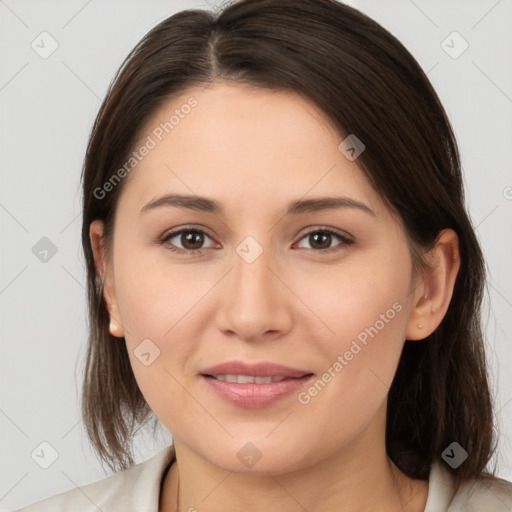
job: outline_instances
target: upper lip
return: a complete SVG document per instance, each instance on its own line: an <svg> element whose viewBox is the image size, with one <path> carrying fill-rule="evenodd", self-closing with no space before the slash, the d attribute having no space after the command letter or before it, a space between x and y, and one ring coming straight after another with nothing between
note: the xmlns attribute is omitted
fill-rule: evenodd
<svg viewBox="0 0 512 512"><path fill-rule="evenodd" d="M207 375L241 375L261 377L272 376L294 377L299 378L313 373L305 370L297 369L270 362L265 362L251 363L240 361L229 361L201 370L200 374Z"/></svg>

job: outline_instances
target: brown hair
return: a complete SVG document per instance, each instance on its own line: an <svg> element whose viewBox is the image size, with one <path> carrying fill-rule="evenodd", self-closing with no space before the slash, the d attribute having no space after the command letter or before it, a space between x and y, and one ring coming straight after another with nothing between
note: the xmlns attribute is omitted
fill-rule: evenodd
<svg viewBox="0 0 512 512"><path fill-rule="evenodd" d="M414 58L392 34L357 10L333 0L248 0L231 3L218 13L199 10L181 11L155 26L128 55L111 84L92 129L83 169L83 215L82 242L86 260L90 327L83 386L82 411L89 438L101 459L113 468L125 469L133 464L131 443L135 427L155 418L140 391L130 365L125 344L110 336L108 314L94 262L89 235L90 222L101 218L105 224L105 250L110 251L117 202L126 179L101 198L97 192L127 160L147 120L163 103L191 86L223 80L271 89L296 91L315 103L344 135L354 133L367 146L356 162L391 210L401 217L412 249L413 261L426 268L420 255L433 245L441 229L450 227L458 233L461 263L449 309L438 328L422 342L406 341L388 399L386 446L388 455L401 471L413 478L427 479L431 463L441 460L442 451L455 440L470 454L467 460L452 472L458 484L483 473L495 449L492 404L488 381L480 315L485 279L485 268L481 250L466 211L458 147L447 115L428 79Z"/></svg>

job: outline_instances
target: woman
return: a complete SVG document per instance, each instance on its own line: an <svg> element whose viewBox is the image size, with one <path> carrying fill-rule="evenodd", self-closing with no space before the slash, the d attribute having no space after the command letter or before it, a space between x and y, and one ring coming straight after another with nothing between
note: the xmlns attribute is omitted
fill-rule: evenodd
<svg viewBox="0 0 512 512"><path fill-rule="evenodd" d="M26 507L23 511L96 510L108 511L261 510L498 511L512 508L512 485L486 470L496 445L480 318L484 273L482 254L465 208L458 148L444 109L420 66L395 37L359 11L332 0L252 0L233 3L217 14L188 10L169 17L148 33L127 58L107 94L91 133L83 173L83 245L88 270L90 333L81 407L89 436L100 457L118 474ZM134 467L130 444L135 430L152 418L171 431L174 444Z"/></svg>

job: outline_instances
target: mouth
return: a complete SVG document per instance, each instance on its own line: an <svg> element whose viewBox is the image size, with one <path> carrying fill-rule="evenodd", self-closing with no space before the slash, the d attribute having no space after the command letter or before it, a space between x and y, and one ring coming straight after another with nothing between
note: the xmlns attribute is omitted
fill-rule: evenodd
<svg viewBox="0 0 512 512"><path fill-rule="evenodd" d="M237 360L224 362L201 370L200 374L221 380L230 382L249 383L259 382L264 383L269 382L264 380L255 380L261 378L270 377L276 381L291 378L301 378L308 374L313 373L308 370L290 367L275 363L266 361L256 362L249 362Z"/></svg>
<svg viewBox="0 0 512 512"><path fill-rule="evenodd" d="M300 392L314 377L314 373L269 363L250 364L238 362L229 362L203 371L198 375L206 385L207 390L231 405L246 408L262 408L270 406L292 395Z"/></svg>
<svg viewBox="0 0 512 512"><path fill-rule="evenodd" d="M207 374L202 374L204 377L213 379L224 382L243 384L251 383L252 384L265 384L285 381L286 380L292 380L301 379L305 377L309 377L313 375L312 373L308 373L299 377L275 376L262 376L248 375L226 374L211 375Z"/></svg>

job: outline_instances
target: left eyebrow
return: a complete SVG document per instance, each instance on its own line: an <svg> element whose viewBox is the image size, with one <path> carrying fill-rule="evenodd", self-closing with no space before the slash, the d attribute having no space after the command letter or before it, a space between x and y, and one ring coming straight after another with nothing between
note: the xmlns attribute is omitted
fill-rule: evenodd
<svg viewBox="0 0 512 512"><path fill-rule="evenodd" d="M348 197L322 197L292 201L287 207L285 216L296 215L340 208L345 208L358 209L374 217L378 216L364 203ZM225 210L221 203L213 199L202 196L193 195L169 194L148 202L141 210L141 214L147 211L163 207L178 207L225 216Z"/></svg>
<svg viewBox="0 0 512 512"><path fill-rule="evenodd" d="M341 208L351 208L358 209L376 218L377 216L374 211L364 203L347 197L323 197L321 198L314 198L310 199L293 201L289 205L285 215L294 215Z"/></svg>

